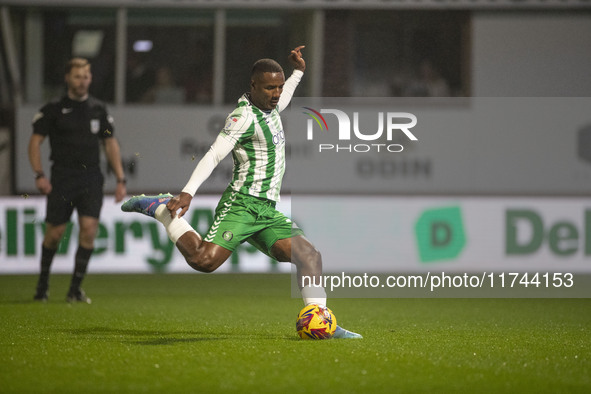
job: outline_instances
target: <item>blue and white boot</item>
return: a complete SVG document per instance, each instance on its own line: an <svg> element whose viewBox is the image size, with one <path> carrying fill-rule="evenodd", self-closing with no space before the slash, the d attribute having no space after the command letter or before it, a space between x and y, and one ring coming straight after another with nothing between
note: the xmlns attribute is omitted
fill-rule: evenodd
<svg viewBox="0 0 591 394"><path fill-rule="evenodd" d="M359 339L363 338L362 335L352 332L341 327L337 325L335 332L332 337L332 338L339 339Z"/></svg>
<svg viewBox="0 0 591 394"><path fill-rule="evenodd" d="M166 193L155 196L145 196L147 195L134 196L127 201L122 204L121 210L125 212L136 212L144 214L151 217L155 217L155 212L158 207L163 204L165 204L173 197L170 193Z"/></svg>

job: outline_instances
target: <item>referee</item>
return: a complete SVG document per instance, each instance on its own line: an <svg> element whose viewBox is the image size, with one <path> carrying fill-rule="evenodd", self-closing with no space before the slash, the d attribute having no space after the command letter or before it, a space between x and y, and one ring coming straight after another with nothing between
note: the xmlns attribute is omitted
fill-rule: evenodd
<svg viewBox="0 0 591 394"><path fill-rule="evenodd" d="M92 302L80 287L86 272L89 260L93 251L103 199L103 188L104 178L100 168L100 145L104 145L104 151L109 164L118 179L115 197L116 202L122 201L126 193L125 178L121 161L119 144L114 136L112 118L108 115L104 103L89 95L89 87L92 81L91 66L87 59L73 58L67 64L65 72L65 80L67 87L67 94L57 101L53 101L43 106L33 119L33 133L30 139L28 148L29 160L35 175L35 183L38 190L47 197L46 224L41 257L41 269L34 299L40 301L48 301L49 276L52 261L75 207L78 213L79 229L79 244L75 257L74 270L66 300L70 302ZM50 179L44 174L41 158L41 143L49 136L52 166Z"/></svg>

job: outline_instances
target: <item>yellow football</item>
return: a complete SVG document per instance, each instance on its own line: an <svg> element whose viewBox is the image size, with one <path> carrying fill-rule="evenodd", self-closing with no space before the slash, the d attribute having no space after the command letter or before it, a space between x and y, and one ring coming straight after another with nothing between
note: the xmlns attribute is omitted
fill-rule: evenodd
<svg viewBox="0 0 591 394"><path fill-rule="evenodd" d="M337 326L336 318L330 309L324 306L315 304L311 304L303 308L299 314L296 323L296 330L301 339L328 339L332 338Z"/></svg>

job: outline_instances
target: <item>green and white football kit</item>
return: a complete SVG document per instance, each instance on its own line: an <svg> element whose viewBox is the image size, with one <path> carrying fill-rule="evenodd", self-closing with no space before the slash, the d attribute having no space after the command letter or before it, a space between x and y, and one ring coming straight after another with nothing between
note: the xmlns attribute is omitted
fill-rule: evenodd
<svg viewBox="0 0 591 394"><path fill-rule="evenodd" d="M233 176L216 209L214 221L204 240L221 246L233 252L240 243L247 241L269 256L274 243L278 240L304 234L288 217L275 209L275 205L280 199L280 190L285 168L285 135L279 114L289 103L303 73L297 69L286 82L277 107L270 111L263 111L252 104L247 93L239 99L237 108L227 117L225 126L207 153L199 163L193 173L190 180L182 191L194 196L198 188L222 159L232 152L234 164Z"/></svg>
<svg viewBox="0 0 591 394"><path fill-rule="evenodd" d="M303 235L303 231L296 226L290 219L276 209L274 201L248 195L228 188L224 193L216 209L214 222L203 240L214 243L232 251L242 242L247 241L262 252L271 257L271 248L278 240L288 238L297 235Z"/></svg>
<svg viewBox="0 0 591 394"><path fill-rule="evenodd" d="M236 108L227 118L225 126L208 151L199 162L182 192L194 196L200 186L210 175L219 162L232 152L234 163L233 176L216 209L214 221L203 240L233 251L240 243L248 242L270 257L273 245L279 240L303 235L303 231L282 213L276 210L276 204L280 198L280 190L285 167L285 136L279 112L287 107L304 72L296 70L285 83L278 104L273 110L263 111L252 104L247 93L241 97ZM133 197L121 206L124 212L139 212L155 218L163 224L170 239L176 244L180 237L189 232L195 233L197 238L201 238L185 219L170 215L166 204L173 197L169 193L156 196L141 196ZM314 304L325 305L327 297L324 288L309 285L301 287L301 295L306 305ZM363 338L358 334L354 333L337 326L332 338ZM321 259L314 262L321 271ZM188 238L190 246L194 238ZM292 54L300 50L299 46Z"/></svg>

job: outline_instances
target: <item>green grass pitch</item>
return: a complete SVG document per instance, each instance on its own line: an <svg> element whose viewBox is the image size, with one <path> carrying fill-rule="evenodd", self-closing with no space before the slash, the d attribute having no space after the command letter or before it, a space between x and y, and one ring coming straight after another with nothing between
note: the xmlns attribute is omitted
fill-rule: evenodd
<svg viewBox="0 0 591 394"><path fill-rule="evenodd" d="M50 301L45 304L31 302L36 276L0 276L0 393L336 393L551 392L591 392L591 299L333 299L328 302L341 326L364 334L363 340L302 341L296 338L295 319L302 306L301 299L290 298L290 275L219 274L157 275L89 275L83 286L93 301L92 305L69 305L64 301L69 276L57 275L52 276Z"/></svg>

